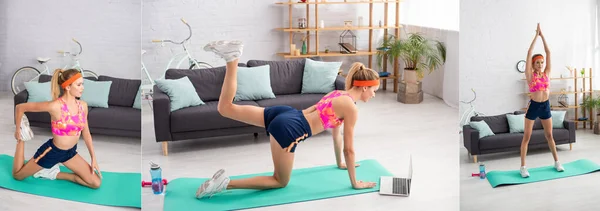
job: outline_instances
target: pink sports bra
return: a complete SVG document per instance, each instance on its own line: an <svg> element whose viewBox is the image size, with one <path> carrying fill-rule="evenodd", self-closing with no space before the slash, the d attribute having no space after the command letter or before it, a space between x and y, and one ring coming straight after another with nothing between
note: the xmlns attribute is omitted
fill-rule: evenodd
<svg viewBox="0 0 600 211"><path fill-rule="evenodd" d="M341 92L340 90L336 90L326 95L315 105L316 109L319 113L324 129L334 128L338 126L343 123L343 119L340 119L336 117L332 107L332 100L337 97L342 96L348 96L352 98L349 94Z"/></svg>
<svg viewBox="0 0 600 211"><path fill-rule="evenodd" d="M545 73L540 77L538 74L534 73L533 72L531 81L529 84L529 88L530 92L542 91L546 91L549 85L549 81Z"/></svg>
<svg viewBox="0 0 600 211"><path fill-rule="evenodd" d="M81 132L85 126L85 114L79 100L77 101L78 107L78 113L74 115L71 115L67 105L62 98L59 98L60 102L62 102L61 115L60 119L51 122L52 133L59 136L79 136Z"/></svg>

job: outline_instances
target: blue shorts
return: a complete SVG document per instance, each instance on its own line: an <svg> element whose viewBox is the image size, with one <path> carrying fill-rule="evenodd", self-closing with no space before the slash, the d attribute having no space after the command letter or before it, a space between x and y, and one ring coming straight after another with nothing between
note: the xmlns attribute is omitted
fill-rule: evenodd
<svg viewBox="0 0 600 211"><path fill-rule="evenodd" d="M282 148L291 153L295 152L296 145L312 135L309 123L308 122L301 111L289 106L273 106L265 108L264 113L264 119L266 131L272 135Z"/></svg>
<svg viewBox="0 0 600 211"><path fill-rule="evenodd" d="M530 100L528 108L525 116L527 119L534 120L539 117L541 119L547 119L551 118L551 112L549 100L542 102L538 102L531 100Z"/></svg>
<svg viewBox="0 0 600 211"><path fill-rule="evenodd" d="M39 165L44 168L50 168L59 163L62 163L67 161L74 157L77 153L77 145L70 149L66 150L61 149L57 147L52 143L53 139L49 139L49 140L39 147L37 151L34 156L34 161Z"/></svg>

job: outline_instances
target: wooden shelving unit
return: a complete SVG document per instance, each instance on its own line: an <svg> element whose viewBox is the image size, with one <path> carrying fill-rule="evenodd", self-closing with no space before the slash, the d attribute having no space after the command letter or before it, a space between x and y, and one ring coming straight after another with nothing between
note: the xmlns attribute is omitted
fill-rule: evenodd
<svg viewBox="0 0 600 211"><path fill-rule="evenodd" d="M592 81L593 83L593 72L591 68L586 69L586 75L578 77L580 75L578 71L576 71L576 75L574 77L560 78L550 78L551 81L562 80L573 80L573 85L574 91L570 91L550 92L549 95L572 95L574 100L574 105L569 105L565 107L561 106L551 106L551 110L569 110L574 109L575 118L569 120L575 122L576 128L578 128L580 122L583 124L583 128L586 129L588 123L591 130L594 119L594 116L587 114L593 114L592 109L585 110L581 108L580 104L579 95L582 95L584 99L589 96L594 96L594 94L600 94L600 90L593 90ZM580 111L583 111L583 116L588 116L588 120L578 120L580 116ZM531 94L527 92L522 94L529 96ZM552 105L557 105L558 103L551 102ZM526 81L526 79L521 79L522 81ZM523 108L524 111L528 108ZM578 85L581 84L581 87Z"/></svg>
<svg viewBox="0 0 600 211"><path fill-rule="evenodd" d="M294 33L306 33L307 38L307 53L299 55L292 55L291 52L281 52L276 54L286 59L316 57L335 57L358 56L368 56L368 61L367 67L373 69L373 56L378 54L376 48L373 45L373 30L384 30L384 34L387 35L389 29L394 30L395 37L399 38L401 25L399 20L400 6L401 1L397 0L329 0L325 1L321 0L308 0L305 2L290 0L287 2L277 2L276 5L288 5L289 23L287 28L276 28L276 30L289 33L289 44L293 43ZM354 26L350 27L342 26L334 26L319 28L319 5L325 6L331 4L369 4L369 16L367 20L367 26ZM319 32L324 31L344 31L347 30L369 30L369 45L368 49L360 49L355 53L344 53L331 49L326 53L319 49ZM306 5L306 28L298 28L292 18L292 12L293 8L299 5ZM383 82L382 90L387 89L387 80L394 80L394 92L398 92L398 86L400 77L399 70L398 60L393 61L393 73L386 77L380 77ZM383 4L384 8L383 21L382 27L374 24L373 17L373 10L374 4ZM389 4L395 4L395 25L390 26L388 23L388 10ZM383 59L382 72L388 72L387 67L387 58ZM314 36L314 51L311 47L310 36ZM314 13L311 18L311 7L314 7Z"/></svg>

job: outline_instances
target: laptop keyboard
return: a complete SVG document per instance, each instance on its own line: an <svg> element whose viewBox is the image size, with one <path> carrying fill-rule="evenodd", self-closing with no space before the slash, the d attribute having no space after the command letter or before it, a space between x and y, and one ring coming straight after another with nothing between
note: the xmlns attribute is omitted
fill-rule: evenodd
<svg viewBox="0 0 600 211"><path fill-rule="evenodd" d="M395 194L404 194L406 195L410 193L410 186L411 180L406 178L393 178L392 187L393 185L392 193Z"/></svg>

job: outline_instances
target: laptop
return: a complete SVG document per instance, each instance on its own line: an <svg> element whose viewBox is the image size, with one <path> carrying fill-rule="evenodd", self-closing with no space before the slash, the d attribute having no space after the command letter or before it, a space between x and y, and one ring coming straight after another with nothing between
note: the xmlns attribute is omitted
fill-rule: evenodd
<svg viewBox="0 0 600 211"><path fill-rule="evenodd" d="M380 195L384 195L403 196L408 197L410 194L412 175L412 155L410 158L408 178L397 177L393 176L384 176L380 177Z"/></svg>

